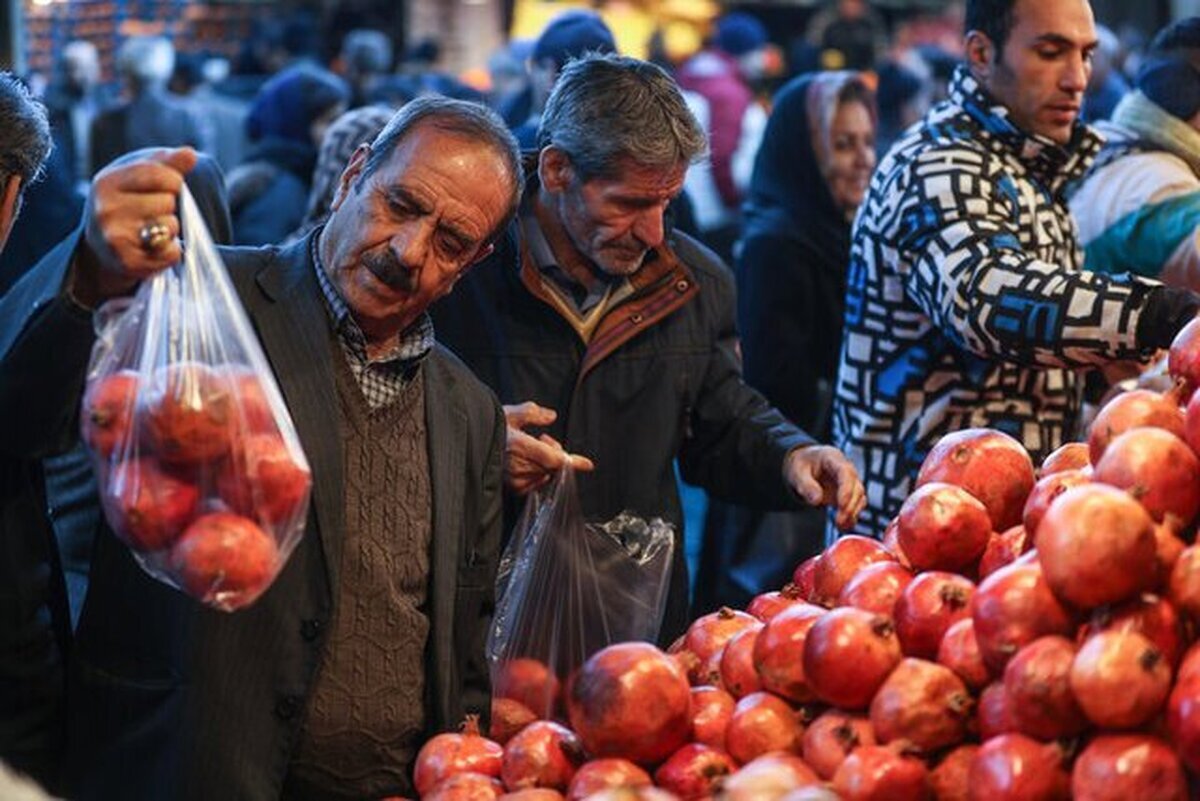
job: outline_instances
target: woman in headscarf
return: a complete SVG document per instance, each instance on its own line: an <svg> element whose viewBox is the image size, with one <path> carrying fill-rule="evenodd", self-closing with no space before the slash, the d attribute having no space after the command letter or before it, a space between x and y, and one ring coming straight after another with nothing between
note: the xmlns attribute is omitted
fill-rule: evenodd
<svg viewBox="0 0 1200 801"><path fill-rule="evenodd" d="M857 72L810 73L793 80L778 93L754 167L735 264L738 292L738 316L745 381L759 390L792 421L821 441L829 439L833 387L839 360L851 226L875 166L875 97ZM703 611L722 602L735 602L784 583L795 564L823 547L824 513L819 509L777 513L759 513L715 503L710 507L697 587L696 611Z"/></svg>
<svg viewBox="0 0 1200 801"><path fill-rule="evenodd" d="M261 88L252 105L246 123L251 148L245 162L231 172L228 178L229 202L233 218L235 245L278 244L299 226L304 217L318 147L329 124L345 110L350 95L348 85L334 73L309 65L287 68L273 77Z"/></svg>

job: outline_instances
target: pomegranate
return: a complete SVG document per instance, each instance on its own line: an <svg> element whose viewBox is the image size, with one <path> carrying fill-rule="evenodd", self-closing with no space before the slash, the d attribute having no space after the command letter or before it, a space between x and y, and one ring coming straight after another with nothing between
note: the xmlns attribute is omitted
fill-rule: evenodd
<svg viewBox="0 0 1200 801"><path fill-rule="evenodd" d="M721 751L725 751L725 733L735 707L735 699L724 690L711 686L701 686L691 688L691 722L692 740Z"/></svg>
<svg viewBox="0 0 1200 801"><path fill-rule="evenodd" d="M247 518L227 513L212 513L200 517L188 526L173 547L170 556L170 566L186 591L194 597L228 611L246 606L255 600L267 587L276 573L279 556L275 540Z"/></svg>
<svg viewBox="0 0 1200 801"><path fill-rule="evenodd" d="M419 794L424 795L450 775L469 772L494 777L500 777L503 749L499 744L481 736L477 716L467 716L460 734L446 733L436 735L424 744L417 755L414 770L414 785Z"/></svg>
<svg viewBox="0 0 1200 801"><path fill-rule="evenodd" d="M1119 489L1096 483L1069 489L1052 504L1039 527L1037 539L1038 558L1048 584L1055 595L1066 603L1085 609L1124 600L1140 590L1155 570L1156 547L1152 520L1139 503ZM1118 444L1110 446L1110 456Z"/></svg>
<svg viewBox="0 0 1200 801"><path fill-rule="evenodd" d="M1003 531L1021 522L1021 511L1034 483L1034 468L1027 451L1017 440L999 431L988 429L968 429L943 436L925 458L917 478L917 488L936 482L946 483L963 488L985 506L991 521L989 530ZM901 543L910 558L914 556L902 537Z"/></svg>
<svg viewBox="0 0 1200 801"><path fill-rule="evenodd" d="M820 779L800 757L778 751L758 757L746 764L722 782L721 790L717 797L723 801L780 801L784 798L791 798L792 792L804 788L814 788L820 786Z"/></svg>
<svg viewBox="0 0 1200 801"><path fill-rule="evenodd" d="M832 779L837 769L848 755L860 745L876 745L875 732L868 717L857 715L851 715L836 709L829 709L816 718L805 730L802 743L804 761L824 780Z"/></svg>
<svg viewBox="0 0 1200 801"><path fill-rule="evenodd" d="M587 797L589 801L680 801L675 795L667 791L651 786L644 787L623 787L603 789Z"/></svg>
<svg viewBox="0 0 1200 801"><path fill-rule="evenodd" d="M970 744L959 746L943 757L930 774L930 786L934 801L966 801L969 797L969 778L971 766L980 746Z"/></svg>
<svg viewBox="0 0 1200 801"><path fill-rule="evenodd" d="M894 612L896 632L904 655L925 659L935 659L942 639L947 629L956 622L970 618L970 602L975 590L973 582L959 575L940 571L928 571L918 575L905 589L896 604Z"/></svg>
<svg viewBox="0 0 1200 801"><path fill-rule="evenodd" d="M125 543L136 551L156 551L170 547L196 515L199 507L200 496L198 487L194 484L160 469L155 460L149 458L118 463L109 475L103 501L112 527Z"/></svg>
<svg viewBox="0 0 1200 801"><path fill-rule="evenodd" d="M1185 437L1185 417L1180 405L1180 398L1177 392L1160 393L1145 389L1134 389L1118 395L1104 405L1089 428L1089 460L1092 465L1098 465L1111 442L1129 430L1140 427L1153 427L1167 431L1181 438Z"/></svg>
<svg viewBox="0 0 1200 801"><path fill-rule="evenodd" d="M196 465L217 459L229 451L233 432L235 409L229 382L219 370L197 362L180 362L158 370L143 392L145 429L157 454L164 462L182 465Z"/></svg>
<svg viewBox="0 0 1200 801"><path fill-rule="evenodd" d="M842 801L841 797L829 787L821 785L810 785L789 792L779 798L778 801ZM747 801L758 796L746 797Z"/></svg>
<svg viewBox="0 0 1200 801"><path fill-rule="evenodd" d="M966 490L950 484L933 482L924 484L909 496L901 508L898 526L898 537L900 545L915 569L960 572L969 568L977 562L985 549L993 528L986 507Z"/></svg>
<svg viewBox="0 0 1200 801"><path fill-rule="evenodd" d="M746 612L763 622L767 622L778 613L793 605L805 602L806 599L801 596L800 588L795 583L789 583L780 590L763 593L755 597L746 608Z"/></svg>
<svg viewBox="0 0 1200 801"><path fill-rule="evenodd" d="M919 659L905 658L889 675L877 692L870 705L870 718L877 737L883 743L901 740L927 755L960 742L966 737L968 723L973 713L973 702L965 685L952 671L938 664Z"/></svg>
<svg viewBox="0 0 1200 801"><path fill-rule="evenodd" d="M754 645L753 660L762 688L794 701L805 702L814 700L814 696L806 681L803 661L798 656L802 654L809 631L826 612L819 607L809 604L801 604L785 610L768 622L758 635Z"/></svg>
<svg viewBox="0 0 1200 801"><path fill-rule="evenodd" d="M650 775L640 767L624 759L609 758L589 761L580 767L571 781L567 795L568 801L583 801L602 790L610 788L624 788L647 787L653 784Z"/></svg>
<svg viewBox="0 0 1200 801"><path fill-rule="evenodd" d="M1071 670L1076 651L1074 644L1066 638L1054 635L1040 638L1025 646L1009 661L1004 672L1004 685L1009 714L1015 731L1042 740L1051 740L1075 735L1083 731L1087 723L1071 688Z"/></svg>
<svg viewBox="0 0 1200 801"><path fill-rule="evenodd" d="M1134 632L1145 636L1162 654L1167 663L1173 668L1178 666L1184 647L1184 633L1182 623L1174 607L1168 600L1152 594L1143 594L1117 607L1103 607L1094 614L1090 622L1080 629L1080 642L1102 631Z"/></svg>
<svg viewBox="0 0 1200 801"><path fill-rule="evenodd" d="M1095 468L1094 477L1096 481L1125 490L1144 506L1156 522L1172 519L1181 528L1191 525L1200 509L1200 461L1190 447L1179 437L1160 429L1150 428L1135 428L1117 437L1109 446Z"/></svg>
<svg viewBox="0 0 1200 801"><path fill-rule="evenodd" d="M792 582L801 600L812 601L814 585L814 574L817 563L822 555L818 554L807 559L794 569Z"/></svg>
<svg viewBox="0 0 1200 801"><path fill-rule="evenodd" d="M662 761L687 741L691 727L691 694L686 675L670 657L648 644L636 642L612 644L590 657L573 677L566 697L569 720L589 754L595 757L621 757L640 764L652 764Z"/></svg>
<svg viewBox="0 0 1200 801"><path fill-rule="evenodd" d="M1187 323L1175 336L1168 351L1168 372L1174 378L1183 382L1185 392L1192 393L1200 384L1200 318L1195 318Z"/></svg>
<svg viewBox="0 0 1200 801"><path fill-rule="evenodd" d="M972 614L977 642L984 662L993 675L999 675L1012 655L1021 647L1039 637L1048 634L1071 635L1075 629L1073 616L1051 592L1038 562L1032 560L1023 564L1018 562L1000 569L982 581L972 599Z"/></svg>
<svg viewBox="0 0 1200 801"><path fill-rule="evenodd" d="M1000 734L1016 731L1003 680L998 680L986 686L980 695L977 707L977 725L981 740L986 741Z"/></svg>
<svg viewBox="0 0 1200 801"><path fill-rule="evenodd" d="M81 436L90 449L101 459L106 460L128 439L139 385L138 373L131 370L122 370L90 382L84 396L81 414Z"/></svg>
<svg viewBox="0 0 1200 801"><path fill-rule="evenodd" d="M1168 745L1153 737L1134 734L1104 734L1093 739L1076 759L1071 778L1071 788L1075 799L1079 801L1128 801L1132 799L1154 799L1158 801L1186 801L1188 794L1187 780L1176 756Z"/></svg>
<svg viewBox="0 0 1200 801"><path fill-rule="evenodd" d="M1070 686L1079 706L1090 721L1103 728L1122 729L1139 727L1158 713L1169 695L1172 677L1170 664L1147 638L1134 631L1109 631L1099 632L1087 640L1078 651L1070 671Z"/></svg>
<svg viewBox="0 0 1200 801"><path fill-rule="evenodd" d="M529 708L517 701L507 698L493 697L491 701L491 721L489 731L490 738L503 746L514 735L527 725L539 718Z"/></svg>
<svg viewBox="0 0 1200 801"><path fill-rule="evenodd" d="M846 535L837 540L819 557L813 570L813 591L810 601L828 607L834 604L846 583L860 570L870 564L886 561L895 561L895 556L876 540L856 535Z"/></svg>
<svg viewBox="0 0 1200 801"><path fill-rule="evenodd" d="M458 773L450 776L426 794L422 795L422 801L496 801L503 793L503 784L493 777L475 773Z"/></svg>
<svg viewBox="0 0 1200 801"><path fill-rule="evenodd" d="M916 758L899 753L896 749L885 746L862 746L849 755L839 768L832 782L833 788L844 801L924 801L929 798L929 774L925 764Z"/></svg>
<svg viewBox="0 0 1200 801"><path fill-rule="evenodd" d="M736 634L729 641L721 653L719 670L722 686L736 699L761 689L761 683L754 663L754 650L762 627L746 629Z"/></svg>
<svg viewBox="0 0 1200 801"><path fill-rule="evenodd" d="M560 684L558 679L546 664L536 659L523 657L507 660L499 665L493 677L493 696L514 700L526 707L539 718L551 718L560 703Z"/></svg>
<svg viewBox="0 0 1200 801"><path fill-rule="evenodd" d="M937 653L937 662L953 671L970 690L979 691L991 681L991 675L983 660L975 633L973 619L967 618L953 623L944 634Z"/></svg>
<svg viewBox="0 0 1200 801"><path fill-rule="evenodd" d="M263 525L282 525L302 514L309 495L311 475L306 466L296 460L283 439L275 434L255 434L243 440L232 449L231 458L224 461L216 481L218 493L232 511L261 521Z"/></svg>
<svg viewBox="0 0 1200 801"><path fill-rule="evenodd" d="M1069 488L1091 483L1092 477L1079 470L1056 472L1043 478L1036 483L1027 500L1023 513L1023 530L1028 533L1029 547L1034 547L1036 542L1036 533L1042 519L1053 501Z"/></svg>
<svg viewBox="0 0 1200 801"><path fill-rule="evenodd" d="M498 801L563 801L564 797L562 794L555 790L547 788L528 788L502 795Z"/></svg>
<svg viewBox="0 0 1200 801"><path fill-rule="evenodd" d="M1002 533L994 532L990 535L983 554L980 559L978 570L978 576L980 580L1002 567L1012 563L1032 547L1032 537L1028 536L1026 528L1023 524L1013 527Z"/></svg>
<svg viewBox="0 0 1200 801"><path fill-rule="evenodd" d="M866 708L878 688L901 659L901 650L890 619L853 608L845 607L829 611L815 622L806 639L803 655L803 668L808 685L819 698L827 703L850 710Z"/></svg>
<svg viewBox="0 0 1200 801"><path fill-rule="evenodd" d="M1056 744L1042 743L1020 734L1004 734L985 741L973 759L969 774L970 798L974 801L1067 801L1070 797L1070 778L1064 766L1062 749Z"/></svg>
<svg viewBox="0 0 1200 801"><path fill-rule="evenodd" d="M895 557L898 562L906 568L912 569L912 565L907 556L900 545L898 537L899 525L899 517L894 517L886 527L881 539L882 543Z"/></svg>
<svg viewBox="0 0 1200 801"><path fill-rule="evenodd" d="M1193 664L1192 669L1186 673L1181 669L1179 676L1169 696L1167 710L1167 726L1171 740L1181 760L1193 772L1200 771L1200 679ZM1185 658L1183 665L1188 666L1189 659Z"/></svg>
<svg viewBox="0 0 1200 801"><path fill-rule="evenodd" d="M1173 521L1165 521L1155 526L1156 558L1157 565L1153 587L1155 591L1166 587L1175 564L1187 545L1180 538Z"/></svg>
<svg viewBox="0 0 1200 801"><path fill-rule="evenodd" d="M1199 393L1193 392L1186 406L1185 415L1185 426L1184 439L1195 452L1200 453L1200 400L1196 400Z"/></svg>
<svg viewBox="0 0 1200 801"><path fill-rule="evenodd" d="M688 629L684 645L685 649L696 656L702 666L706 665L713 655L719 653L733 635L749 627L761 628L762 624L757 618L744 612L723 607L716 612L705 615L694 621ZM709 677L706 672L696 671L697 675L688 676L694 684L708 683Z"/></svg>
<svg viewBox="0 0 1200 801"><path fill-rule="evenodd" d="M726 743L729 754L740 763L745 763L765 753L776 751L799 753L803 728L798 714L784 700L765 692L757 692L749 695L738 701L726 731Z"/></svg>
<svg viewBox="0 0 1200 801"><path fill-rule="evenodd" d="M246 370L234 369L229 374L240 412L243 431L247 433L277 433L278 427L265 389L255 373Z"/></svg>
<svg viewBox="0 0 1200 801"><path fill-rule="evenodd" d="M914 577L910 570L897 562L881 562L869 565L856 573L844 587L837 600L837 606L850 606L878 614L892 616L897 599Z"/></svg>
<svg viewBox="0 0 1200 801"><path fill-rule="evenodd" d="M1070 442L1062 445L1047 456L1042 463L1038 472L1039 477L1044 477L1059 472L1070 470L1081 470L1090 467L1090 451L1088 445L1082 442Z"/></svg>
<svg viewBox="0 0 1200 801"><path fill-rule="evenodd" d="M726 753L702 744L691 743L683 746L656 770L654 777L656 786L674 793L683 799L707 799L715 792L723 778L735 771L737 767Z"/></svg>
<svg viewBox="0 0 1200 801"><path fill-rule="evenodd" d="M501 776L505 787L511 791L535 787L546 787L564 791L571 781L577 768L583 761L583 753L576 735L561 725L550 721L540 720L531 723L511 738L504 748L502 760Z"/></svg>

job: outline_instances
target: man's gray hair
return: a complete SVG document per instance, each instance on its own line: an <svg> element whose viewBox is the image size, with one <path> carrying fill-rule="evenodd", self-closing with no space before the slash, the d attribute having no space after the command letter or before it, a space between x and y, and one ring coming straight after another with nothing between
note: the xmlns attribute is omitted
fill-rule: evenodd
<svg viewBox="0 0 1200 801"><path fill-rule="evenodd" d="M644 167L664 168L697 162L709 152L706 133L689 109L675 80L657 65L630 57L613 54L591 54L566 63L543 110L538 136L538 149L551 145L565 152L582 180L617 175L623 161L630 160Z"/></svg>
<svg viewBox="0 0 1200 801"><path fill-rule="evenodd" d="M167 38L159 36L134 36L126 40L119 49L116 55L116 66L119 73L139 86L148 86L165 82L170 79L174 69L175 59L174 47Z"/></svg>
<svg viewBox="0 0 1200 801"><path fill-rule="evenodd" d="M22 188L28 187L40 174L51 149L51 136L45 106L31 95L27 87L10 73L0 71L0 179L5 185L12 176L20 176Z"/></svg>
<svg viewBox="0 0 1200 801"><path fill-rule="evenodd" d="M501 156L511 176L513 185L507 212L500 225L488 235L489 243L498 237L516 214L524 187L524 174L521 163L519 147L514 137L497 113L482 104L439 96L427 96L411 101L395 114L370 145L371 151L364 166L360 180L367 178L388 161L399 144L419 126L428 125L440 131L457 135L489 148Z"/></svg>

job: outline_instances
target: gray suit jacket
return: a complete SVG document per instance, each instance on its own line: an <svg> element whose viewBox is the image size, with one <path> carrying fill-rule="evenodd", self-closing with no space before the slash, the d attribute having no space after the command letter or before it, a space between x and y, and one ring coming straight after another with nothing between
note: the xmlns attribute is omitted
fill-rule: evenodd
<svg viewBox="0 0 1200 801"><path fill-rule="evenodd" d="M332 422L336 399L331 362L336 350L305 240L289 248L231 249L222 252L275 373L314 473L313 501L305 534L273 586L251 608L232 614L212 611L143 574L126 548L105 530L95 541L88 594L77 630L69 696L69 767L76 798L171 799L277 799L299 731L331 614L342 526L342 450ZM424 363L433 511L427 667L429 733L455 725L466 711L487 713L488 689L484 644L493 604L493 579L499 551L504 420L494 396L454 357L439 346ZM62 247L41 263L0 307L0 408L37 397L46 431L75 422L92 334L59 293L73 248ZM44 360L55 360L55 382L36 375ZM39 435L11 431L12 448Z"/></svg>

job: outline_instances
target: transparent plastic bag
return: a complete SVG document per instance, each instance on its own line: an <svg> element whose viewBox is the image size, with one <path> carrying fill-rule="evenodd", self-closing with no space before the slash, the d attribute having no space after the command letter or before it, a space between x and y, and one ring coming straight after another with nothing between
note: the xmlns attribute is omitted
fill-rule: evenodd
<svg viewBox="0 0 1200 801"><path fill-rule="evenodd" d="M548 486L531 495L500 562L497 581L497 604L487 648L494 696L519 701L541 718L553 718L561 709L561 691L573 671L594 653L612 643L635 640L655 642L661 624L670 580L675 534L672 526L658 518L647 521L626 512L604 523L585 523L580 509L573 472L567 467Z"/></svg>
<svg viewBox="0 0 1200 801"><path fill-rule="evenodd" d="M109 302L97 313L97 330L81 412L81 434L91 454L105 517L148 574L219 610L232 611L249 605L271 584L300 538L306 521L311 485L311 471L279 389L256 336L192 196L185 185L179 199L183 261L142 283L133 297Z"/></svg>

